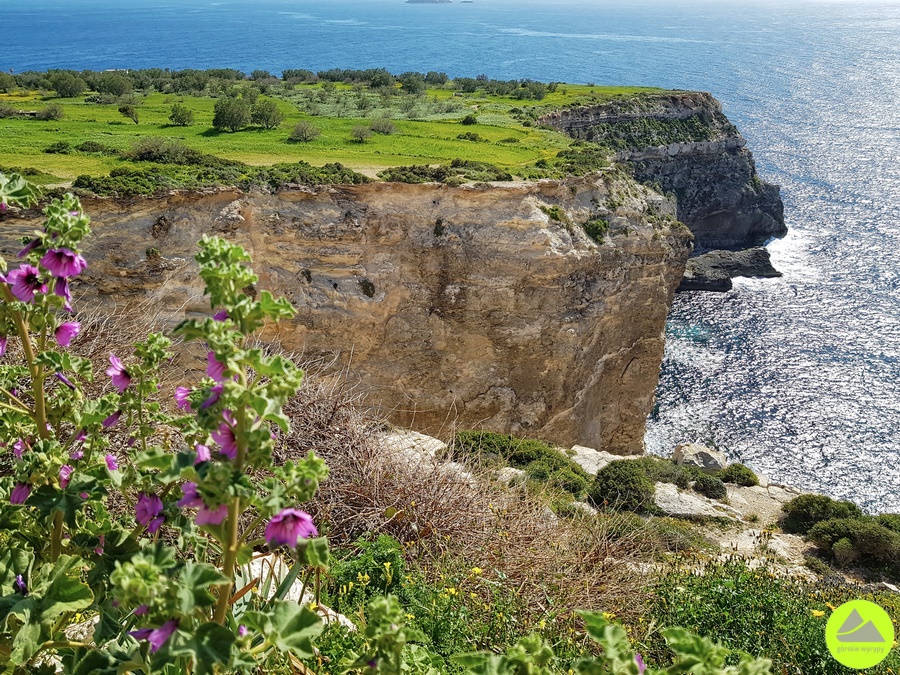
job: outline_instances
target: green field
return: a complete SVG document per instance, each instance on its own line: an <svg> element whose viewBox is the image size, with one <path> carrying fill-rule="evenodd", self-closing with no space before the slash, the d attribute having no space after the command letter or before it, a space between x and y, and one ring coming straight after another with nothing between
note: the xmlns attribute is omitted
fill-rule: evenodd
<svg viewBox="0 0 900 675"><path fill-rule="evenodd" d="M63 116L56 121L15 116L0 119L0 168L33 168L42 173L37 182L67 184L80 174L104 175L118 167L135 165L121 155L72 151L67 154L51 154L44 151L62 140L74 147L91 140L119 152L127 152L139 138L158 137L177 139L204 153L257 166L302 161L317 165L335 161L371 177L384 168L407 165L445 164L456 158L487 162L517 175L540 160L550 160L573 143L571 139L559 132L534 126L530 121L546 110L657 91L653 89L562 85L539 101L488 95L481 91L464 95L447 88L430 88L421 96L389 96L360 85L338 84L329 91L320 84L301 84L268 91L285 117L280 127L269 130L251 126L237 132L217 131L212 125L216 97L157 93L135 95L130 99L138 113L138 125L118 112L119 102L104 104L85 101L85 96L68 99L52 97L52 93L22 92L0 94L0 104L23 112L38 111L51 104L61 106ZM391 118L395 131L391 134L374 133L362 143L351 138L354 127L365 126L382 117ZM291 142L287 139L295 125L304 120L316 126L322 134L310 143ZM194 113L195 123L189 127L172 126L168 120L173 105L180 102ZM476 124L462 125L461 120L472 113L477 116ZM476 134L479 140L460 140L459 134Z"/></svg>

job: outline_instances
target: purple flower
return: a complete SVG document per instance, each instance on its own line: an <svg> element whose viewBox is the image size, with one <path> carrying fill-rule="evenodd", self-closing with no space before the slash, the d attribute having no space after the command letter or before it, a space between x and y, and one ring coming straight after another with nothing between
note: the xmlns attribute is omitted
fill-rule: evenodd
<svg viewBox="0 0 900 675"><path fill-rule="evenodd" d="M177 629L178 625L178 620L173 619L164 623L156 629L145 628L129 632L130 635L139 641L149 641L151 648L151 652L155 652L159 650Z"/></svg>
<svg viewBox="0 0 900 675"><path fill-rule="evenodd" d="M238 628L238 635L242 637L246 636L248 632L248 630L245 625L241 624Z"/></svg>
<svg viewBox="0 0 900 675"><path fill-rule="evenodd" d="M200 444L195 445L196 453L195 465L203 462L210 461L211 457L211 453L209 448L206 445Z"/></svg>
<svg viewBox="0 0 900 675"><path fill-rule="evenodd" d="M80 274L87 266L85 259L80 255L66 248L49 250L41 259L41 264L45 269L49 270L54 277L71 277Z"/></svg>
<svg viewBox="0 0 900 675"><path fill-rule="evenodd" d="M64 375L60 372L55 372L55 377L59 380L65 385L72 390L76 390L76 386Z"/></svg>
<svg viewBox="0 0 900 675"><path fill-rule="evenodd" d="M0 336L0 358L4 355L7 349L8 338L5 336Z"/></svg>
<svg viewBox="0 0 900 675"><path fill-rule="evenodd" d="M72 299L71 293L69 289L68 280L64 277L58 277L54 286L54 293L55 295L64 299L64 308L68 311L72 311L71 301Z"/></svg>
<svg viewBox="0 0 900 675"><path fill-rule="evenodd" d="M60 469L59 473L60 483L61 488L64 489L68 486L72 474L75 468L70 465L63 465Z"/></svg>
<svg viewBox="0 0 900 675"><path fill-rule="evenodd" d="M89 494L86 492L81 492L79 495L82 500L86 500L89 498Z"/></svg>
<svg viewBox="0 0 900 675"><path fill-rule="evenodd" d="M228 514L228 506L223 504L215 508L207 507L205 504L200 507L195 521L197 525L220 525Z"/></svg>
<svg viewBox="0 0 900 675"><path fill-rule="evenodd" d="M636 653L635 656L635 661L637 665L638 669L638 675L643 675L646 669L646 666L642 659L641 655Z"/></svg>
<svg viewBox="0 0 900 675"><path fill-rule="evenodd" d="M110 366L105 373L111 378L113 385L117 387L120 393L123 393L131 383L131 378L127 370L122 363L120 359L111 353L109 358Z"/></svg>
<svg viewBox="0 0 900 675"><path fill-rule="evenodd" d="M25 450L29 448L27 441L23 439L18 439L13 445L13 453L17 458L21 459Z"/></svg>
<svg viewBox="0 0 900 675"><path fill-rule="evenodd" d="M29 485L24 483L17 483L12 492L10 498L10 504L23 504L29 496L31 490Z"/></svg>
<svg viewBox="0 0 900 675"><path fill-rule="evenodd" d="M6 202L0 202L0 214L3 214L7 212L8 206Z"/></svg>
<svg viewBox="0 0 900 675"><path fill-rule="evenodd" d="M220 453L226 456L230 459L235 459L237 454L237 443L233 427L235 425L235 421L230 411L225 410L223 414L224 421L220 425L216 431L211 434L213 440L221 446Z"/></svg>
<svg viewBox="0 0 900 675"><path fill-rule="evenodd" d="M115 425L119 420L121 416L121 411L116 411L105 419L103 420L102 425L105 428L109 428Z"/></svg>
<svg viewBox="0 0 900 675"><path fill-rule="evenodd" d="M105 540L105 535L101 534L99 537L99 544L94 550L95 554L100 555L104 554Z"/></svg>
<svg viewBox="0 0 900 675"><path fill-rule="evenodd" d="M148 495L144 493L140 493L136 507L136 519L139 524L147 526L149 531L154 532L161 525L162 520L158 523L152 531L150 527L154 521L159 519L160 514L163 509L163 504L160 498L156 494Z"/></svg>
<svg viewBox="0 0 900 675"><path fill-rule="evenodd" d="M69 456L71 460L76 461L83 459L84 454L83 450L79 449L71 451Z"/></svg>
<svg viewBox="0 0 900 675"><path fill-rule="evenodd" d="M79 322L73 321L68 321L61 324L55 331L55 337L57 342L60 347L68 347L71 341L80 331L81 327Z"/></svg>
<svg viewBox="0 0 900 675"><path fill-rule="evenodd" d="M21 574L17 575L14 582L18 590L23 596L27 595L28 591L26 583L24 581L23 576Z"/></svg>
<svg viewBox="0 0 900 675"><path fill-rule="evenodd" d="M17 258L23 258L26 256L39 245L41 239L34 238L17 254Z"/></svg>
<svg viewBox="0 0 900 675"><path fill-rule="evenodd" d="M118 470L119 466L117 460L115 456L111 454L105 454L105 460L107 467L110 472Z"/></svg>
<svg viewBox="0 0 900 675"><path fill-rule="evenodd" d="M83 441L86 440L87 436L86 431L82 430L76 435L75 440L79 441Z"/></svg>
<svg viewBox="0 0 900 675"><path fill-rule="evenodd" d="M216 381L221 382L226 379L225 372L226 368L225 365L217 360L213 352L209 352L207 355L207 360L208 364L207 369L207 375Z"/></svg>
<svg viewBox="0 0 900 675"><path fill-rule="evenodd" d="M293 508L285 508L273 517L266 526L265 537L267 544L271 547L282 545L295 549L300 539L305 539L318 534L317 530L310 515L304 511Z"/></svg>
<svg viewBox="0 0 900 675"><path fill-rule="evenodd" d="M196 483L188 481L181 486L183 498L177 502L176 506L183 508L195 508L203 506L203 502L198 493Z"/></svg>
<svg viewBox="0 0 900 675"><path fill-rule="evenodd" d="M224 388L222 384L218 384L210 388L209 395L201 404L200 409L204 410L216 404L218 401Z"/></svg>
<svg viewBox="0 0 900 675"><path fill-rule="evenodd" d="M213 319L220 322L227 320L229 317L228 313L226 309L221 309L214 314Z"/></svg>
<svg viewBox="0 0 900 675"><path fill-rule="evenodd" d="M149 609L148 605L142 604L134 610L134 616L142 616L148 614Z"/></svg>
<svg viewBox="0 0 900 675"><path fill-rule="evenodd" d="M48 287L41 282L39 270L34 266L25 264L21 266L7 275L7 282L11 287L11 291L16 298L23 302L28 303L33 302L35 293L46 293Z"/></svg>
<svg viewBox="0 0 900 675"><path fill-rule="evenodd" d="M191 406L189 398L192 391L190 388L180 386L175 389L174 398L179 409L186 412L190 411Z"/></svg>

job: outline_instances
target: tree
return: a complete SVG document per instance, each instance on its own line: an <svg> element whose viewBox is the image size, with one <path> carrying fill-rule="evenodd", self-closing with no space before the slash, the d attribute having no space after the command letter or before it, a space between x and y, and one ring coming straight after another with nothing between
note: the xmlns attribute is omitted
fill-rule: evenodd
<svg viewBox="0 0 900 675"><path fill-rule="evenodd" d="M429 71L425 76L425 80L427 84L438 86L441 86L447 83L449 79L447 73L441 72Z"/></svg>
<svg viewBox="0 0 900 675"><path fill-rule="evenodd" d="M58 97L65 98L74 98L80 96L87 90L88 86L84 80L68 72L62 72L51 77L51 85L56 92Z"/></svg>
<svg viewBox="0 0 900 675"><path fill-rule="evenodd" d="M63 108L57 104L52 104L43 108L37 112L37 119L46 121L55 120L60 120L63 116Z"/></svg>
<svg viewBox="0 0 900 675"><path fill-rule="evenodd" d="M136 124L138 124L138 113L135 107L131 105L125 105L119 106L118 110L121 114L127 118L132 120Z"/></svg>
<svg viewBox="0 0 900 675"><path fill-rule="evenodd" d="M263 70L255 70L250 74L250 79L255 81L260 80L269 79L272 77L269 71Z"/></svg>
<svg viewBox="0 0 900 675"><path fill-rule="evenodd" d="M266 129L273 129L281 125L284 119L284 115L278 108L276 102L270 99L266 99L258 102L252 106L251 113L251 120L253 124L261 126Z"/></svg>
<svg viewBox="0 0 900 675"><path fill-rule="evenodd" d="M477 117L473 114L468 114L461 120L460 124L465 125L475 125L477 122Z"/></svg>
<svg viewBox="0 0 900 675"><path fill-rule="evenodd" d="M250 124L251 118L250 106L247 102L240 98L225 97L218 100L214 107L214 111L213 126L219 130L227 130L233 132L238 131Z"/></svg>
<svg viewBox="0 0 900 675"><path fill-rule="evenodd" d="M295 125L295 126L289 137L290 141L307 143L313 141L321 135L321 130L309 121L302 121Z"/></svg>
<svg viewBox="0 0 900 675"><path fill-rule="evenodd" d="M13 90L16 86L16 82L15 78L11 75L7 73L0 72L0 92L8 93Z"/></svg>
<svg viewBox="0 0 900 675"><path fill-rule="evenodd" d="M194 114L189 108L179 103L175 103L172 108L168 119L172 125L186 127L194 124Z"/></svg>
<svg viewBox="0 0 900 675"><path fill-rule="evenodd" d="M371 135L371 131L369 127L363 126L355 126L351 132L351 138L355 141L360 143L364 143Z"/></svg>
<svg viewBox="0 0 900 675"><path fill-rule="evenodd" d="M119 74L111 73L105 73L98 80L97 88L100 93L106 93L115 96L124 96L132 91L132 85L131 80Z"/></svg>

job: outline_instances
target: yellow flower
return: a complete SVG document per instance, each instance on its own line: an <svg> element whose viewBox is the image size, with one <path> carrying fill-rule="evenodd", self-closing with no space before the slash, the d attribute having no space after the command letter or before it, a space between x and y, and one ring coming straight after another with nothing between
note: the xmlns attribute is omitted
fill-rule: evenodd
<svg viewBox="0 0 900 675"><path fill-rule="evenodd" d="M405 615L407 620L411 620L410 621L415 619L415 615L410 613L408 613Z"/></svg>
<svg viewBox="0 0 900 675"><path fill-rule="evenodd" d="M834 605L830 603L826 603L826 607L832 611L835 611L836 609Z"/></svg>
<svg viewBox="0 0 900 675"><path fill-rule="evenodd" d="M476 593L472 592L470 592L470 598L474 600L476 600L478 599L478 595Z"/></svg>
<svg viewBox="0 0 900 675"><path fill-rule="evenodd" d="M540 629L544 629L546 626L546 622L545 620L541 620L539 623L539 627Z"/></svg>
<svg viewBox="0 0 900 675"><path fill-rule="evenodd" d="M812 616L817 617L821 617L825 616L825 612L820 610L812 610L811 612Z"/></svg>
<svg viewBox="0 0 900 675"><path fill-rule="evenodd" d="M481 568L477 567L473 567L470 571L472 575L476 576L480 576L481 575L483 571Z"/></svg>
<svg viewBox="0 0 900 675"><path fill-rule="evenodd" d="M608 620L613 620L611 619L615 618L615 614L610 612L603 612L603 617Z"/></svg>

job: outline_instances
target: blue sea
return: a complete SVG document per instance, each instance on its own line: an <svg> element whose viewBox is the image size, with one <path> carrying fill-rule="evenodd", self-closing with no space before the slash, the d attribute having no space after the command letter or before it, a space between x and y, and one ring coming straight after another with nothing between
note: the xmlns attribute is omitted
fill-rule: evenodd
<svg viewBox="0 0 900 675"><path fill-rule="evenodd" d="M900 509L900 1L695 1L475 0L470 4L409 5L400 0L255 1L145 0L0 0L0 68L20 70L53 68L226 67L279 71L283 68L385 67L394 72L442 70L452 75L645 85L711 91L746 137L764 178L782 185L790 235L770 245L774 263L785 275L779 280L739 280L728 294L689 293L678 295L668 324L668 344L655 409L646 434L649 450L665 454L678 442L697 441L715 445L774 479L853 500L876 512Z"/></svg>

